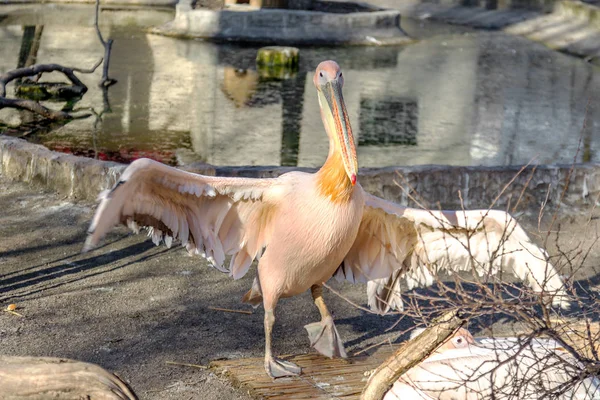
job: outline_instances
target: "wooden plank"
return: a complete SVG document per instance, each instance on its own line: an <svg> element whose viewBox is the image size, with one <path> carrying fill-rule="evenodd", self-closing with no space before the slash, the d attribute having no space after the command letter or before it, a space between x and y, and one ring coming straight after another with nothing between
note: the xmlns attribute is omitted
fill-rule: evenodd
<svg viewBox="0 0 600 400"><path fill-rule="evenodd" d="M256 399L298 400L311 399L323 400L328 399L358 400L367 380L365 373L375 369L396 350L399 346L386 344L376 349L370 350L357 356L345 360L339 359L329 359L319 354L313 353L281 357L297 364L304 369L301 376L274 380L266 375L263 365L263 358L255 358L231 360L219 360L211 362L211 367L219 373L225 373L231 380L235 384ZM590 341L595 345L600 353L600 323L594 322L590 327L589 338L587 331L587 327L579 321L565 321L559 330L579 351L588 356L592 356Z"/></svg>
<svg viewBox="0 0 600 400"><path fill-rule="evenodd" d="M372 351L370 355L365 353L351 359L329 359L317 353L313 353L281 357L298 365L304 369L301 376L273 380L266 375L263 365L263 358L255 358L231 360L215 360L209 365L218 373L223 373L230 378L232 382L256 399L300 400L307 399L333 399L358 400L367 379L364 373L375 369L385 359L390 356L397 347L388 345Z"/></svg>

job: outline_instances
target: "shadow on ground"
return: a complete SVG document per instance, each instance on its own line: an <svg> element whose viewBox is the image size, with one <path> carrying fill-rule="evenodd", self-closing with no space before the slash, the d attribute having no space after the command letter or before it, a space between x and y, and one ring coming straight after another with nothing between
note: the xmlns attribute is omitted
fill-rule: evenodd
<svg viewBox="0 0 600 400"><path fill-rule="evenodd" d="M0 179L0 236L0 307L15 302L24 319L8 313L0 313L0 340L3 345L3 354L66 357L94 363L117 373L129 382L142 399L247 399L246 395L210 372L195 368L170 365L166 362L205 364L217 358L262 357L264 345L262 309L255 310L251 315L210 310L214 307L249 311L253 309L239 302L252 283L253 273L236 282L208 266L202 259L190 257L180 248L155 247L142 236L133 236L120 229L109 235L104 246L85 254L80 253L93 209L93 205L74 205L21 184L10 184ZM412 325L407 318L387 333L399 316L380 317L357 309L327 290L326 299L336 319L338 328L350 354L373 344L398 340L400 334ZM278 307L274 336L274 351L278 354L302 353L310 351L304 325L320 319L309 293L290 299L283 299ZM365 305L365 285L331 284L352 302ZM575 233L580 224L576 218L562 227ZM599 255L594 254L585 262L596 263ZM584 239L593 242L592 234Z"/></svg>

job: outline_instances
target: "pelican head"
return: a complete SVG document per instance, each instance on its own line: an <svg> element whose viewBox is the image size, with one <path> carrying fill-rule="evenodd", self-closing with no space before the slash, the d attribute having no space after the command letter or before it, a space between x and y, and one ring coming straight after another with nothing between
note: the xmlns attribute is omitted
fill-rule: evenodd
<svg viewBox="0 0 600 400"><path fill-rule="evenodd" d="M324 61L319 64L316 70L313 81L317 89L322 118L327 132L333 145L329 151L340 151L345 170L352 184L355 185L357 177L358 165L354 140L348 116L342 94L342 89L344 81L341 69L335 61Z"/></svg>

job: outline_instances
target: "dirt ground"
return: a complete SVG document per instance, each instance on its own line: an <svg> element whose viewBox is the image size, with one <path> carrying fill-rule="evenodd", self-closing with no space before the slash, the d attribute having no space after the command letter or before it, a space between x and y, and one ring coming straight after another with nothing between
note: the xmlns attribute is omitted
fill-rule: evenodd
<svg viewBox="0 0 600 400"><path fill-rule="evenodd" d="M247 395L211 372L189 367L169 365L167 361L205 365L216 358L262 357L264 344L262 308L251 315L214 311L208 307L253 310L239 301L252 282L252 274L236 282L208 266L202 259L189 257L181 248L156 247L142 235L134 236L119 228L107 238L105 246L86 254L80 253L94 208L94 204L75 204L46 191L19 183L11 183L0 177L0 308L15 302L24 318L4 312L0 314L0 341L2 354L65 357L95 363L117 374L130 383L141 399L248 399ZM327 291L326 299L336 319L338 329L350 353L388 338L396 339L398 333L384 331L396 321L395 316L381 317L359 310ZM284 300L278 305L274 340L275 354L304 353L310 351L304 325L320 319L308 293L298 297ZM561 229L561 249L591 246L598 236L598 213L588 209L563 213L555 226ZM366 303L365 285L332 284L350 299L360 304ZM594 247L585 261L589 275L596 275L594 268L600 264L600 254ZM534 227L537 215L533 214L523 216ZM556 245L550 243L549 252L557 251Z"/></svg>
<svg viewBox="0 0 600 400"><path fill-rule="evenodd" d="M25 319L0 311L0 341L2 354L63 357L96 363L127 380L141 399L245 399L250 398L213 373L193 368L169 365L167 361L205 365L217 358L261 357L264 351L263 312L261 307L249 315L214 311L207 307L253 310L239 301L252 283L252 273L237 282L208 266L203 259L189 257L182 248L156 247L142 235L132 236L124 229L118 229L106 239L105 246L85 254L80 253L94 208L94 204L74 204L55 195L20 183L10 183L0 177L0 308L15 302ZM277 322L274 329L275 354L305 353L311 349L303 325L320 320L309 293L294 298L281 300L277 310ZM338 329L349 351L385 340L385 330L395 321L395 317L380 317L360 311L330 293L325 293L328 303L336 319ZM364 285L334 285L359 304L365 304Z"/></svg>

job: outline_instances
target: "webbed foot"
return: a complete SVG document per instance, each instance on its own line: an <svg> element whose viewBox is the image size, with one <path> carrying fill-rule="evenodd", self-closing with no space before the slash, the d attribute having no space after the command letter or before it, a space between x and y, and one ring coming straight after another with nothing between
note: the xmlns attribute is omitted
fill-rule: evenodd
<svg viewBox="0 0 600 400"><path fill-rule="evenodd" d="M295 364L290 362L278 359L272 357L265 360L265 369L268 375L273 378L277 378L291 376L297 376L301 374L301 368Z"/></svg>
<svg viewBox="0 0 600 400"><path fill-rule="evenodd" d="M311 345L313 347L320 353L331 358L335 357L348 358L342 342L333 321L332 317L327 317L318 322L309 324L304 326L308 333Z"/></svg>

